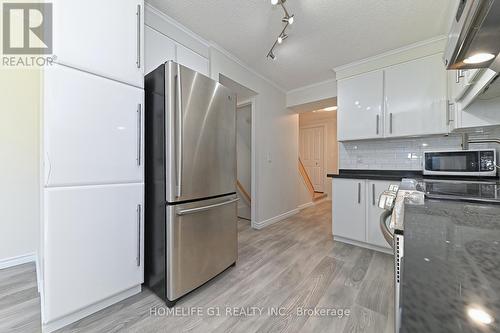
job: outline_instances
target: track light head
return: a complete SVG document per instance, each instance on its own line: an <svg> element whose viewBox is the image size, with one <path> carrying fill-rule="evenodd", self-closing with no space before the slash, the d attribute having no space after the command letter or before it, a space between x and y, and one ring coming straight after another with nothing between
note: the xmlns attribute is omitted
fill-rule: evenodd
<svg viewBox="0 0 500 333"><path fill-rule="evenodd" d="M273 5L277 5L279 1L280 0L271 0L271 4Z"/></svg>
<svg viewBox="0 0 500 333"><path fill-rule="evenodd" d="M280 35L277 40L278 44L280 44L289 36L284 33Z"/></svg>
<svg viewBox="0 0 500 333"><path fill-rule="evenodd" d="M276 57L272 51L269 52L267 57L273 59L271 60L276 60Z"/></svg>
<svg viewBox="0 0 500 333"><path fill-rule="evenodd" d="M291 25L294 23L294 16L293 14L289 16L285 16L282 20L282 22L287 23Z"/></svg>

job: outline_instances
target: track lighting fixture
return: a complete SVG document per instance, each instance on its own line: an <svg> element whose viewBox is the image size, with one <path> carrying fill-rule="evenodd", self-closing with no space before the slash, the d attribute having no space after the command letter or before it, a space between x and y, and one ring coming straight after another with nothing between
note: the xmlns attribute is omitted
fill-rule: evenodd
<svg viewBox="0 0 500 333"><path fill-rule="evenodd" d="M288 26L294 23L294 14L290 15L286 8L284 4L286 0L271 0L271 5L275 5L279 4L282 8L284 12L285 16L283 17L282 22L285 23L285 24L281 32L269 51L267 55L267 57L273 59L271 60L276 60L276 56L274 54L274 48L275 48L277 44L282 44L283 42L288 36L286 33L286 30Z"/></svg>
<svg viewBox="0 0 500 333"><path fill-rule="evenodd" d="M283 33L283 34L280 35L277 40L278 44L280 44L289 36L287 35Z"/></svg>
<svg viewBox="0 0 500 333"><path fill-rule="evenodd" d="M293 24L294 20L294 16L293 14L290 16L285 16L282 20L282 22L290 24L290 25Z"/></svg>

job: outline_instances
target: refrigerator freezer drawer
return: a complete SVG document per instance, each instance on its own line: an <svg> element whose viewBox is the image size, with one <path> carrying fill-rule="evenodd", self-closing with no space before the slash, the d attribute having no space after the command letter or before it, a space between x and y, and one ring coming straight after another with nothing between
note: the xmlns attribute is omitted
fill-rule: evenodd
<svg viewBox="0 0 500 333"><path fill-rule="evenodd" d="M167 206L167 299L173 301L203 284L227 268L237 260L237 202L235 194L219 198L177 205Z"/></svg>

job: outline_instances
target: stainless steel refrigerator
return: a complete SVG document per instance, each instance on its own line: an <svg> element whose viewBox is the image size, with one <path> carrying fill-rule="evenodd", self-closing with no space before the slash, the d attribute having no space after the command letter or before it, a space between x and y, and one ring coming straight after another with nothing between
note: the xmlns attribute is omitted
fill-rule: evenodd
<svg viewBox="0 0 500 333"><path fill-rule="evenodd" d="M235 263L237 258L237 198L235 186L236 182L236 95L218 82L169 60L148 74L145 79L146 106L145 113L145 284L164 300L168 306L173 306L178 299L211 279Z"/></svg>

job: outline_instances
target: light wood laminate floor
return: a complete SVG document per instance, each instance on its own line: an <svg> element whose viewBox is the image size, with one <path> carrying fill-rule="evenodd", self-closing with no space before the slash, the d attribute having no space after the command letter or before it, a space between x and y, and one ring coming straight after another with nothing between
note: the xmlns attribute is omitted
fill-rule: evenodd
<svg viewBox="0 0 500 333"><path fill-rule="evenodd" d="M327 201L303 210L298 214L259 231L251 229L248 221L239 221L239 257L236 267L231 268L178 302L176 308L183 311L175 316L166 312L166 308L160 299L144 288L143 292L94 314L60 330L60 332L299 332L393 332L393 299L392 256L333 241L331 233L331 202ZM33 264L26 264L0 271L0 332L40 332L40 302L36 287L36 272ZM350 314L341 318L334 316L333 310L349 310ZM323 314L300 311L314 308L323 310ZM188 315L189 310L200 311L200 315ZM274 310L274 314L267 313Z"/></svg>

